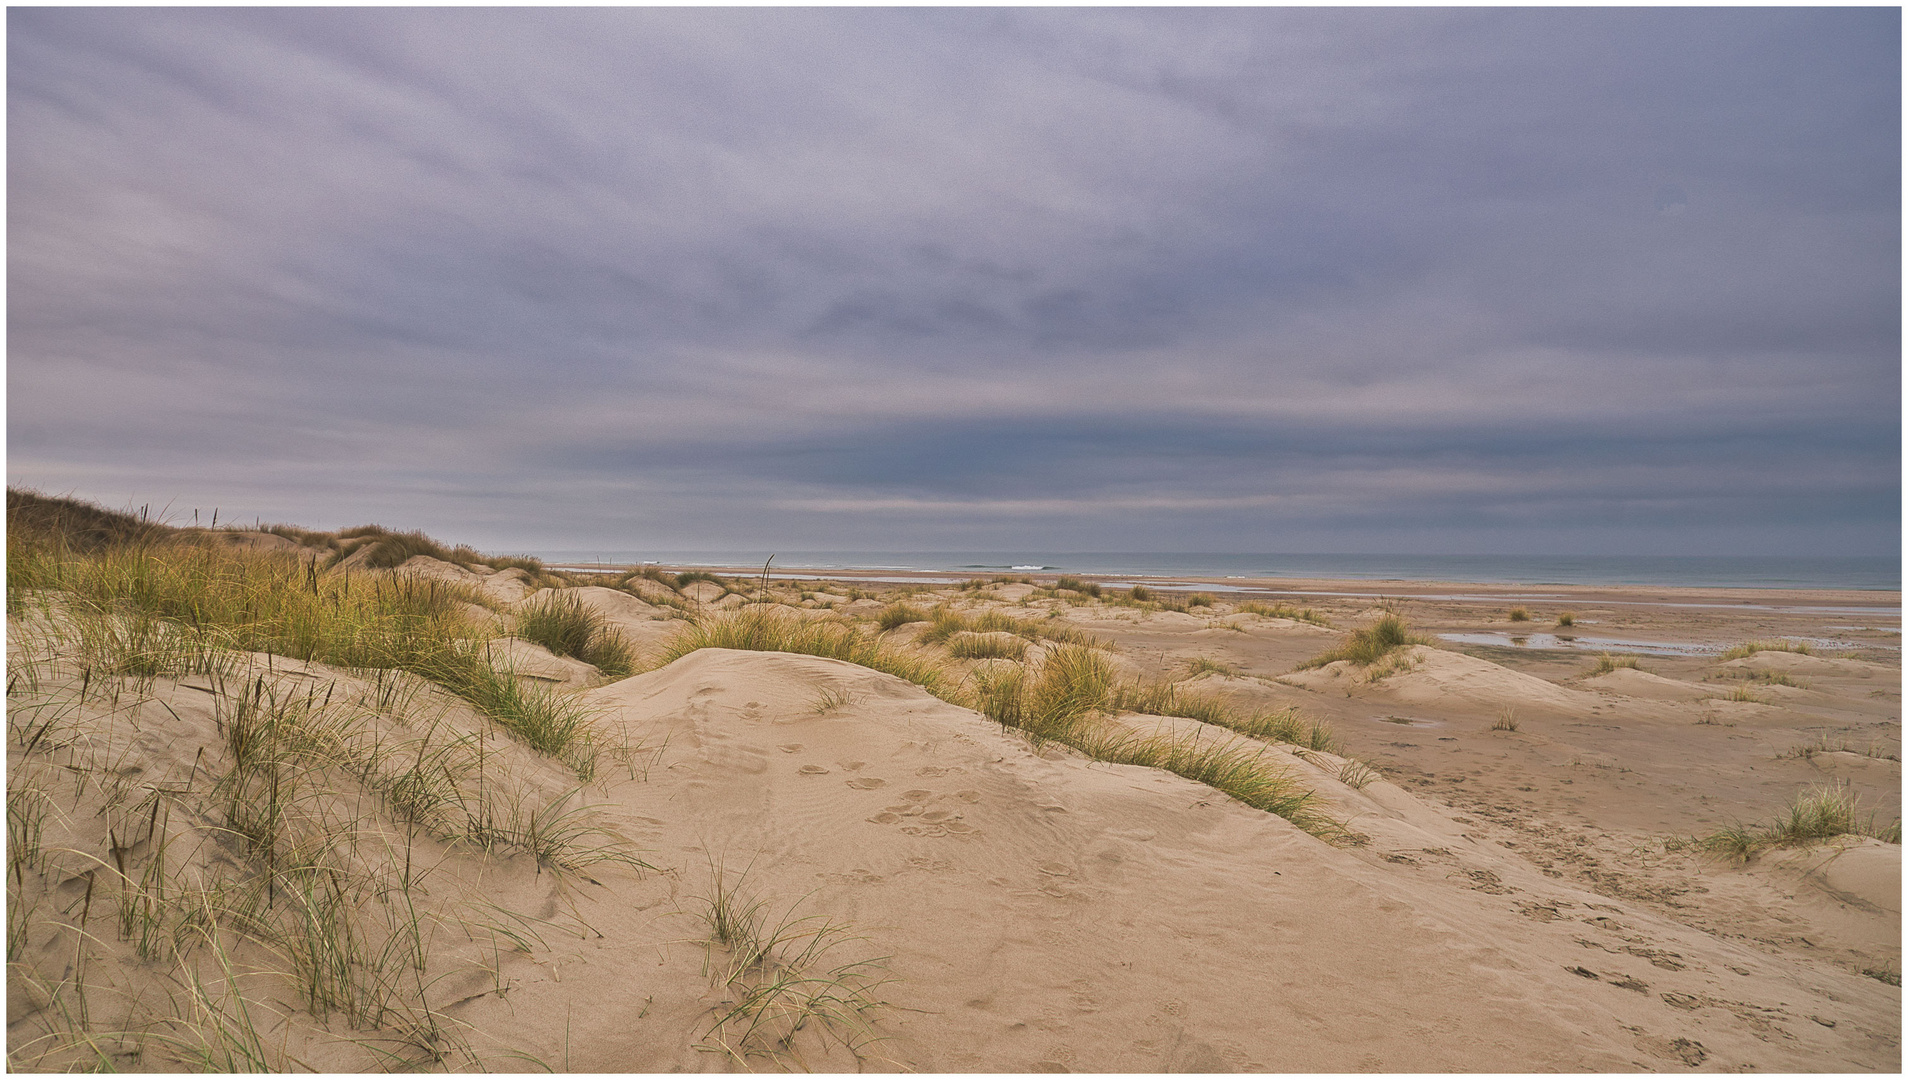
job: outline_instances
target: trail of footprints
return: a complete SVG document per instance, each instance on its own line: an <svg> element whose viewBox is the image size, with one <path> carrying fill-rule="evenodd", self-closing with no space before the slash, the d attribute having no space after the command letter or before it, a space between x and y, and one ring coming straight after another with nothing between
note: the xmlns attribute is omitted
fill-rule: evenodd
<svg viewBox="0 0 1908 1080"><path fill-rule="evenodd" d="M866 820L877 824L898 825L903 833L916 836L972 839L981 835L980 830L963 820L962 807L981 802L981 792L968 788L948 793L925 789L913 789L899 793L899 802L887 806ZM887 780L878 777L854 775L844 781L847 786L859 790L875 790L886 786ZM917 770L917 775L936 778L965 771L957 767L926 766ZM818 777L832 774L833 770L821 764L807 763L796 769L798 775ZM847 760L834 763L845 773L858 773L869 764L863 761ZM803 744L779 745L781 752L792 754L802 752Z"/></svg>

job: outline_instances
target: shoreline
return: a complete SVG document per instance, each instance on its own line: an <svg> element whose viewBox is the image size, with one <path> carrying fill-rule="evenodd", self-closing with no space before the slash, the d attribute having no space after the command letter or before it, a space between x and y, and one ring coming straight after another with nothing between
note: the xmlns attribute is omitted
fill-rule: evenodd
<svg viewBox="0 0 1908 1080"><path fill-rule="evenodd" d="M1433 601L1500 603L1511 601L1597 603L1658 607L1682 607L1777 611L1801 614L1863 614L1900 619L1901 590L1628 584L1533 584L1440 580L1169 575L1152 576L1110 573L1037 571L986 573L886 568L823 570L770 571L770 581L833 581L893 585L941 585L977 580L1028 578L1047 585L1063 576L1121 589L1134 579L1149 588L1178 592L1207 591L1242 599L1285 596L1342 599L1409 599ZM550 564L550 569L569 572L622 574L649 568L667 572L701 571L741 580L762 577L762 568L716 564L655 563L635 564L567 562Z"/></svg>

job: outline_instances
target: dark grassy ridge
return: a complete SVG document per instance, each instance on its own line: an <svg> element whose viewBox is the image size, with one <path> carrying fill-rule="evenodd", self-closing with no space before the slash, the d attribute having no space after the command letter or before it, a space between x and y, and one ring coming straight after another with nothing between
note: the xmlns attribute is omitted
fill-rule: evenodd
<svg viewBox="0 0 1908 1080"><path fill-rule="evenodd" d="M183 530L153 531L128 515L88 515L59 508L60 514L32 511L8 518L7 591L8 612L19 611L29 593L58 593L100 627L142 626L173 655L196 655L215 649L265 652L349 668L408 670L460 695L537 749L567 761L585 775L594 769L587 719L578 705L546 689L522 687L491 665L487 645L492 629L472 623L467 612L483 598L465 587L400 575L322 572L316 560L289 552L255 552L205 545ZM58 530L69 521L81 530L74 537ZM155 618L176 629L162 634L153 629Z"/></svg>

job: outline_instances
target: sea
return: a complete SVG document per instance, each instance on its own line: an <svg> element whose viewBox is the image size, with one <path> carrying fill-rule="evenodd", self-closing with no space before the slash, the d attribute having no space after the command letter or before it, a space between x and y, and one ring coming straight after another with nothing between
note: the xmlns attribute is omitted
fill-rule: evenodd
<svg viewBox="0 0 1908 1080"><path fill-rule="evenodd" d="M980 576L1022 573L1071 573L1148 580L1176 578L1304 578L1534 585L1616 585L1900 591L1902 562L1899 557L1822 556L1408 555L1325 553L1263 554L1146 552L1088 552L998 551L980 552L584 550L532 551L549 564L563 566L657 564L675 567L760 567L773 556L771 571L775 576L818 576L846 570L875 574L932 571Z"/></svg>

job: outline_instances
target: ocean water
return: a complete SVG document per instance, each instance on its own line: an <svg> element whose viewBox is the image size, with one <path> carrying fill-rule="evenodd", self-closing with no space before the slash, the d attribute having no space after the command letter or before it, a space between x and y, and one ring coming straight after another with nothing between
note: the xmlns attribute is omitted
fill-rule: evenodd
<svg viewBox="0 0 1908 1080"><path fill-rule="evenodd" d="M1110 575L1151 580L1178 577L1300 578L1538 585L1630 585L1789 589L1806 588L1900 591L1901 559L1893 557L1634 556L1527 556L1328 554L1125 553L800 551L776 553L771 572L804 574L846 570L939 571L977 575L1038 572ZM572 549L533 552L548 563L563 565L658 563L673 566L761 567L770 551L633 551Z"/></svg>

